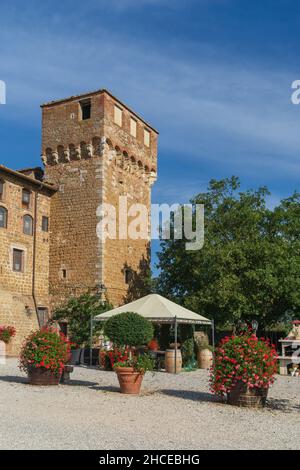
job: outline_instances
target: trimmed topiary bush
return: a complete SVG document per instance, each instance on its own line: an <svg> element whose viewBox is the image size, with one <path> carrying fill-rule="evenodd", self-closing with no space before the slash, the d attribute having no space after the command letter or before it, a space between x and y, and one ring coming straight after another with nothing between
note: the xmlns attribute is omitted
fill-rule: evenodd
<svg viewBox="0 0 300 470"><path fill-rule="evenodd" d="M154 332L154 328L151 322L139 315L133 312L125 312L109 318L104 326L104 333L115 345L120 347L127 346L131 347L145 345L153 338Z"/></svg>

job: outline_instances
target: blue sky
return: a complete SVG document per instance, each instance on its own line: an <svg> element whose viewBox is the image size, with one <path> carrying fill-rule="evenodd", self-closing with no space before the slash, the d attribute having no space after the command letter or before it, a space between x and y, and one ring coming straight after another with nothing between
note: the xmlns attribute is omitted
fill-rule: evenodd
<svg viewBox="0 0 300 470"><path fill-rule="evenodd" d="M245 189L267 184L272 193L271 205L299 188L300 122L300 107L291 104L291 82L300 78L299 57L300 4L295 0L264 0L252 2L244 0L118 0L11 1L2 0L0 24L0 80L5 80L7 85L7 106L0 106L0 162L14 168L40 164L40 103L50 100L104 87L109 89L159 129L160 133L158 180L153 192L153 202L186 202L192 195L205 189L210 179L236 175L240 176Z"/></svg>

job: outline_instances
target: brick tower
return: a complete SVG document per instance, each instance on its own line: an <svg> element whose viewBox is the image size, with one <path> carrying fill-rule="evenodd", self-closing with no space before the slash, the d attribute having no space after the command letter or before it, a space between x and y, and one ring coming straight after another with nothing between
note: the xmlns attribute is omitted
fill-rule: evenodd
<svg viewBox="0 0 300 470"><path fill-rule="evenodd" d="M107 288L107 298L115 306L139 295L149 264L149 239L108 239L104 241L97 236L97 226L99 222L99 205L105 203L112 204L118 210L120 196L127 196L128 204L139 203L146 205L150 215L151 195L151 186L156 179L157 159L157 141L158 133L140 117L106 90L99 91L52 102L42 105L42 159L45 166L46 181L56 185L60 190L51 198L50 243L50 293L52 306L58 305L71 295L76 295L101 286Z"/></svg>

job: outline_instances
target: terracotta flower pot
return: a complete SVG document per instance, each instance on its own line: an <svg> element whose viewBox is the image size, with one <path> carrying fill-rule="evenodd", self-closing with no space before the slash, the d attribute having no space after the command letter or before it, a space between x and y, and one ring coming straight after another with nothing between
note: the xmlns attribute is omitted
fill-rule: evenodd
<svg viewBox="0 0 300 470"><path fill-rule="evenodd" d="M159 345L157 340L155 338L151 340L148 345L148 348L153 351L157 351L159 349Z"/></svg>
<svg viewBox="0 0 300 470"><path fill-rule="evenodd" d="M45 368L41 367L42 368L33 368L28 372L29 384L32 385L45 386L49 386L58 385L60 381L61 376L55 374L51 371Z"/></svg>
<svg viewBox="0 0 300 470"><path fill-rule="evenodd" d="M227 403L231 405L243 407L256 408L261 408L265 406L268 393L268 388L249 388L246 384L242 382L238 382L234 388L227 395Z"/></svg>
<svg viewBox="0 0 300 470"><path fill-rule="evenodd" d="M120 385L120 389L121 393L128 394L134 394L139 395L141 387L144 376L144 374L137 372L131 367L120 367L115 369L118 379Z"/></svg>

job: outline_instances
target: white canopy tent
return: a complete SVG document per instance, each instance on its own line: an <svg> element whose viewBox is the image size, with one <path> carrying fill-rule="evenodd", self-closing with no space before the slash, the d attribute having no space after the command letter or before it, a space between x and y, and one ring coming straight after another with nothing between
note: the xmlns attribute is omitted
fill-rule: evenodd
<svg viewBox="0 0 300 470"><path fill-rule="evenodd" d="M157 294L150 294L144 297L127 304L103 313L94 317L94 322L105 321L118 314L129 311L137 313L152 322L157 323L173 324L175 328L175 346L177 343L177 338L178 324L188 324L211 325L212 331L212 341L214 346L214 321L206 318L169 300L162 296ZM175 348L175 358L177 354L177 350Z"/></svg>
<svg viewBox="0 0 300 470"><path fill-rule="evenodd" d="M149 295L127 304L103 313L95 317L93 321L105 321L113 316L123 312L134 312L153 322L162 323L174 323L176 317L177 323L181 323L200 324L211 325L212 321L167 299L157 294L149 294Z"/></svg>

